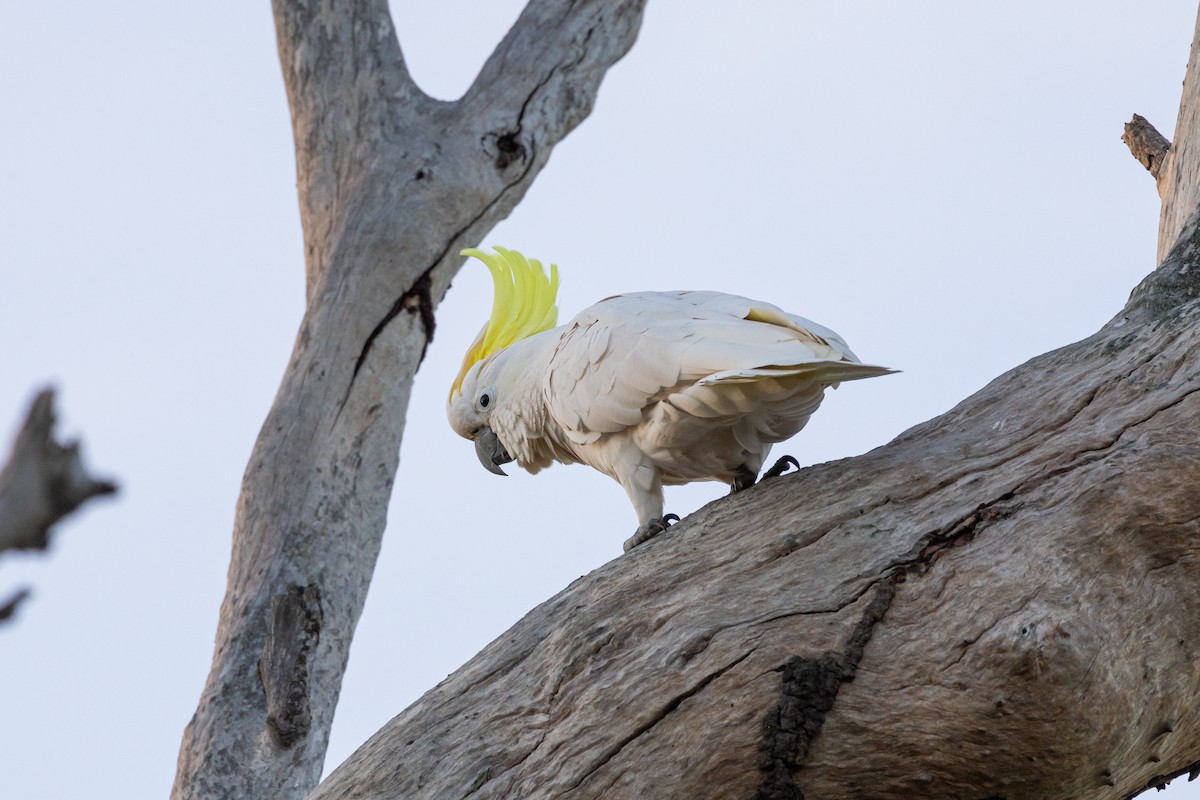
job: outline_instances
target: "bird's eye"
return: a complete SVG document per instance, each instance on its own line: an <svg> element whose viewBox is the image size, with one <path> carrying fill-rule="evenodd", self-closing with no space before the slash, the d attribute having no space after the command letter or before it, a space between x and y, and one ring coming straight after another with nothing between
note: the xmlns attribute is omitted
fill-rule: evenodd
<svg viewBox="0 0 1200 800"><path fill-rule="evenodd" d="M476 399L476 409L481 412L489 411L494 403L494 392L489 388L482 389Z"/></svg>

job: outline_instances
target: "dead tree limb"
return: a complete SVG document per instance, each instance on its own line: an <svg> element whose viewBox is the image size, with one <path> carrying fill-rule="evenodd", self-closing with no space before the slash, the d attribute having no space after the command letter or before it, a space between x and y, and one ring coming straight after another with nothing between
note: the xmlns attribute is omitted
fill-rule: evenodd
<svg viewBox="0 0 1200 800"><path fill-rule="evenodd" d="M89 475L82 462L77 441L61 443L54 438L55 415L53 407L54 391L47 387L38 392L15 439L9 460L0 471L0 551L24 549L44 550L48 547L51 529L59 520L72 513L91 498L116 492L117 488L113 482ZM18 606L29 594L23 589L0 604L0 621L11 618Z"/></svg>
<svg viewBox="0 0 1200 800"><path fill-rule="evenodd" d="M1126 123L1122 139L1129 148L1131 153L1151 174L1157 181L1160 176L1163 162L1171 146L1170 142L1145 118L1138 114L1134 114L1130 122Z"/></svg>
<svg viewBox="0 0 1200 800"><path fill-rule="evenodd" d="M285 376L253 451L238 501L227 590L220 616L213 664L196 713L183 735L173 798L298 798L318 782L351 639L380 547L412 381L434 329L434 310L462 262L458 250L475 244L519 202L558 142L590 113L602 77L634 42L645 0L533 0L492 55L468 93L456 103L426 97L408 75L385 0L273 0L279 54L291 110L306 258L307 308ZM406 535L400 514L391 535Z"/></svg>
<svg viewBox="0 0 1200 800"><path fill-rule="evenodd" d="M54 391L48 388L38 392L16 437L10 458L0 472L0 552L11 549L47 549L51 527L93 497L114 493L117 487L113 482L90 476L82 463L78 441L58 442L54 436L55 415L53 407Z"/></svg>
<svg viewBox="0 0 1200 800"><path fill-rule="evenodd" d="M378 732L328 778L310 798L761 798L1126 798L1175 775L1200 773L1200 316L1200 153L1192 156L1200 88L1193 49L1176 140L1160 179L1166 247L1159 267L1134 290L1126 307L1096 334L1005 373L957 407L861 457L818 466L710 504L660 537L586 576L538 608Z"/></svg>

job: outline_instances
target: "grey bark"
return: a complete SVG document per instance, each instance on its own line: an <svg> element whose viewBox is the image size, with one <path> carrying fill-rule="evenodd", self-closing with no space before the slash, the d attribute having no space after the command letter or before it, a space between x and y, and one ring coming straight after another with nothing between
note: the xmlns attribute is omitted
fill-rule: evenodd
<svg viewBox="0 0 1200 800"><path fill-rule="evenodd" d="M1182 96L1173 144L1165 156L1159 172L1156 176L1160 198L1162 199L1157 254L1158 263L1162 263L1177 240L1200 200L1200 132L1200 52L1197 48L1197 40L1200 36L1200 18L1199 16L1183 84Z"/></svg>
<svg viewBox="0 0 1200 800"><path fill-rule="evenodd" d="M1168 256L1133 292L1127 305L1095 335L1012 369L949 412L858 458L810 468L715 502L547 601L374 735L309 797L313 800L340 798L936 798L1126 798L1179 774L1200 774L1200 363L1200 156L1191 154L1199 108L1194 43L1175 144L1160 180L1166 230L1176 230Z"/></svg>
<svg viewBox="0 0 1200 800"><path fill-rule="evenodd" d="M589 114L604 72L630 48L638 32L644 0L533 0L493 54L466 95L457 102L438 102L420 91L407 72L385 0L274 0L277 41L292 117L306 258L307 309L284 378L249 461L237 507L227 591L221 610L213 664L196 713L183 735L173 798L301 798L319 778L350 642L377 556L396 467L411 383L434 329L434 310L462 262L458 250L474 245L518 203L558 142ZM405 535L402 514L395 514L393 535Z"/></svg>
<svg viewBox="0 0 1200 800"><path fill-rule="evenodd" d="M92 477L83 465L78 441L59 442L54 435L55 418L53 389L46 388L37 393L16 436L9 459L0 471L0 551L26 549L44 550L48 547L52 526L94 497L116 493L117 487L111 480ZM20 604L29 594L28 589L21 589L0 603L0 622L11 618Z"/></svg>

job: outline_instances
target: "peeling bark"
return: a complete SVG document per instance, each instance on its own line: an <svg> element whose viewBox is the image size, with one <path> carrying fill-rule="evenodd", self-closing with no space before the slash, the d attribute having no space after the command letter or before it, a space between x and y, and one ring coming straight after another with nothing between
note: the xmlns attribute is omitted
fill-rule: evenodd
<svg viewBox="0 0 1200 800"><path fill-rule="evenodd" d="M644 0L532 0L461 101L444 103L424 95L408 74L385 0L273 0L278 46L292 117L306 258L306 311L283 381L254 448L238 500L230 569L210 675L181 746L173 798L299 798L318 782L354 626L361 612L383 532L412 380L434 331L434 310L463 261L458 252L478 241L519 202L559 141L589 114L605 71L629 49L638 32Z"/></svg>

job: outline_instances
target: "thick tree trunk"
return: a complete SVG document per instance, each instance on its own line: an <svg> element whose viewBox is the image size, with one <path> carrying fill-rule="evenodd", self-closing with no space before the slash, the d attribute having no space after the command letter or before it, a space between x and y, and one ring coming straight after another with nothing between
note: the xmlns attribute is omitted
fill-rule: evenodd
<svg viewBox="0 0 1200 800"><path fill-rule="evenodd" d="M1133 293L1125 309L1089 339L1041 356L1004 375L952 410L862 457L811 468L709 505L654 540L577 581L541 606L377 733L313 793L312 798L732 798L1121 798L1200 767L1200 305L1200 155L1176 145L1167 164L1175 182L1163 188L1165 225L1177 226L1171 255ZM1197 133L1197 58L1194 44L1177 139L1188 143Z"/></svg>
<svg viewBox="0 0 1200 800"><path fill-rule="evenodd" d="M1151 170L1157 181L1160 196L1162 200L1157 255L1159 263L1165 260L1200 201L1200 136L1200 55L1194 40L1185 76L1174 142L1164 156L1160 168ZM1200 38L1200 16L1198 16L1195 38Z"/></svg>
<svg viewBox="0 0 1200 800"><path fill-rule="evenodd" d="M635 40L644 0L591 1L533 0L462 99L450 104L424 96L408 76L385 0L274 0L279 52L292 113L307 268L307 310L281 387L253 451L237 508L232 558L210 677L182 742L174 798L301 798L319 778L352 633L359 617L382 536L412 380L434 328L433 310L460 264L459 249L473 245L521 199L559 141L590 112L602 76Z"/></svg>

